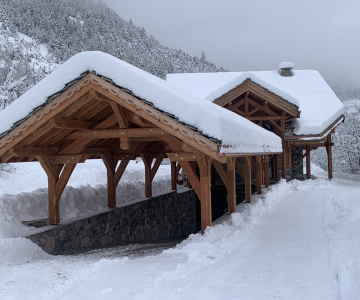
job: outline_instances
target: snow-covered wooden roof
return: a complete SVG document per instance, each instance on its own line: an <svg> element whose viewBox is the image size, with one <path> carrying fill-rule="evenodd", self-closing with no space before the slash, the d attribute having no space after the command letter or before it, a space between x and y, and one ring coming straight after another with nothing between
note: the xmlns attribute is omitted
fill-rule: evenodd
<svg viewBox="0 0 360 300"><path fill-rule="evenodd" d="M231 72L221 73L197 73L175 74L168 74L166 80L170 83L188 91L211 102L215 100L241 84L248 78L273 93L287 101L299 107L301 112L300 117L296 119L294 133L297 135L319 135L344 114L344 106L322 77L319 72L312 70L293 70L293 76L287 77L281 76L278 71Z"/></svg>
<svg viewBox="0 0 360 300"><path fill-rule="evenodd" d="M4 144L12 138L7 135L42 108L66 90L88 72L92 72L105 79L115 86L121 87L139 99L172 117L197 132L213 141L221 143L220 153L232 154L253 153L270 153L283 152L280 138L274 134L263 129L242 117L217 105L150 74L112 56L101 52L82 52L71 58L0 113L0 151Z"/></svg>

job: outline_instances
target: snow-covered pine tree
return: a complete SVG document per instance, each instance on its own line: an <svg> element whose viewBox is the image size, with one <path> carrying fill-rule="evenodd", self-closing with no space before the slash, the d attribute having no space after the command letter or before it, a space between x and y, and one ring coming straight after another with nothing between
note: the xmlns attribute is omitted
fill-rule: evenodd
<svg viewBox="0 0 360 300"><path fill-rule="evenodd" d="M6 40L0 47L1 60L0 77L0 109L5 107L32 85L54 67L81 51L98 50L108 53L126 61L161 78L165 78L167 73L198 72L210 72L225 71L221 68L218 68L212 63L200 58L191 56L180 49L169 48L160 44L154 37L148 35L145 29L135 26L131 20L127 21L123 19L112 10L100 2L89 0L26 0L0 0L0 19L4 20L2 24L5 28L0 32L0 39ZM13 54L16 48L24 55L23 44L27 42L16 37L18 31L31 37L32 51L31 68L38 58L40 65L44 66L44 60L48 60L48 66L44 73L39 67L25 78L26 83L16 85L10 89L9 88L14 81L14 75L11 69L13 65ZM45 44L49 52L43 56L47 52L41 44ZM15 37L16 42L10 42L10 37ZM35 55L36 49L40 50ZM23 56L20 60L27 59Z"/></svg>

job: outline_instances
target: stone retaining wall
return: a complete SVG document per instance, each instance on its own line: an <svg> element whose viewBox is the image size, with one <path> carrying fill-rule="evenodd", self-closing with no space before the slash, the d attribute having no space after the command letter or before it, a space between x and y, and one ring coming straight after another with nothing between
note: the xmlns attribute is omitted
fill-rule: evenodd
<svg viewBox="0 0 360 300"><path fill-rule="evenodd" d="M51 229L26 237L38 245L46 252L54 255L63 254L93 249L105 246L112 246L124 243L153 241L160 240L186 237L190 234L195 232L196 228L196 196L194 190L189 190L179 193L175 191L126 206L110 209L103 213L76 221L72 223L55 225Z"/></svg>

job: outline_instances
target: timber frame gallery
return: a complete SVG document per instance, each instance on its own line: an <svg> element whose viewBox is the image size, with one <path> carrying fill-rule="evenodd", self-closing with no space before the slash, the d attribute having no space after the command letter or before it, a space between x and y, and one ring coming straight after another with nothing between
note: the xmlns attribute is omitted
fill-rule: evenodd
<svg viewBox="0 0 360 300"><path fill-rule="evenodd" d="M306 175L307 179L311 179L310 158L310 152L320 147L326 147L328 162L328 178L333 179L332 162L332 148L331 134L335 132L336 127L340 125L344 120L344 116L339 117L321 133L316 135L296 135L292 132L294 128L291 121L299 118L300 114L299 107L287 101L248 78L244 82L215 100L213 102L249 120L254 122L281 137L283 148L283 152L272 156L272 160L270 164L272 171L271 178L276 181L279 181L281 175L283 179L303 179L303 174L302 159L306 156ZM292 152L297 149L301 151L296 151L301 157L297 160L301 160L294 163L292 161ZM296 173L292 172L290 176L281 170L291 170L295 167L299 168ZM265 157L265 162L268 163L268 158ZM306 154L301 154L304 149Z"/></svg>
<svg viewBox="0 0 360 300"><path fill-rule="evenodd" d="M261 193L263 171L268 179L268 168L263 168L263 156L267 162L269 153L250 153L242 154L244 165L234 156L219 153L220 145L216 141L199 133L180 122L172 116L155 108L149 103L134 96L131 91L117 86L109 79L90 72L86 72L68 84L58 93L49 97L45 103L34 110L30 115L14 124L12 128L0 136L0 162L18 162L39 161L48 177L49 224L60 224L59 204L62 193L77 163L82 163L87 159L102 159L107 169L108 207L112 208L116 206L116 188L130 160L141 157L145 166L145 197L152 196L152 181L163 159L167 157L171 160L171 189L176 190L177 174L182 169L201 202L201 231L212 224L211 199L211 165L216 168L226 186L228 193L228 213L236 212L236 193L235 170L239 171L245 182L246 201L251 202L252 157L255 156L258 192ZM200 177L195 170L195 166L199 167ZM226 172L222 164L227 164ZM265 187L270 184L265 179Z"/></svg>

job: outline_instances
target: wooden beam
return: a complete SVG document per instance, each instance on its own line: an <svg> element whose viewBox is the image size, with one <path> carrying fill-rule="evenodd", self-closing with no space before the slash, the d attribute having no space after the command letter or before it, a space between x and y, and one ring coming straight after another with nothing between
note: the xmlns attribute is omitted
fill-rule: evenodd
<svg viewBox="0 0 360 300"><path fill-rule="evenodd" d="M49 220L49 224L60 224L60 208L59 210L60 199L63 192L76 165L75 163L67 163L63 169L64 164L53 164L47 159L43 157L37 157L38 160L47 174L48 176L48 206Z"/></svg>
<svg viewBox="0 0 360 300"><path fill-rule="evenodd" d="M244 177L245 185L245 202L250 203L251 201L251 193L252 195L251 186L251 180L252 182L251 173L251 157L247 156L249 157L244 157L245 169L245 179Z"/></svg>
<svg viewBox="0 0 360 300"><path fill-rule="evenodd" d="M249 97L248 99L249 92L246 92L245 99L245 117L248 117L249 115Z"/></svg>
<svg viewBox="0 0 360 300"><path fill-rule="evenodd" d="M61 173L61 175L56 183L56 189L55 193L56 197L56 201L59 203L61 196L70 178L70 177L74 170L76 166L76 163L66 163Z"/></svg>
<svg viewBox="0 0 360 300"><path fill-rule="evenodd" d="M171 162L171 189L173 190L177 190L177 177L178 173L176 173L176 162Z"/></svg>
<svg viewBox="0 0 360 300"><path fill-rule="evenodd" d="M270 183L269 182L269 155L264 155L264 168L265 188L269 187Z"/></svg>
<svg viewBox="0 0 360 300"><path fill-rule="evenodd" d="M161 158L158 158L156 159L154 164L151 169L151 180L152 182L155 176L157 171L158 171L160 165L163 160L162 156Z"/></svg>
<svg viewBox="0 0 360 300"><path fill-rule="evenodd" d="M329 133L327 137L326 148L327 152L328 164L328 178L331 179L333 178L332 163L332 150L331 146L333 145L331 141L331 133Z"/></svg>
<svg viewBox="0 0 360 300"><path fill-rule="evenodd" d="M256 156L256 180L257 190L257 194L262 194L262 174L263 176L262 169L262 156Z"/></svg>
<svg viewBox="0 0 360 300"><path fill-rule="evenodd" d="M56 188L56 184L59 178L60 170L61 165L52 165L52 173L50 177L48 173L48 208L49 224L53 225L61 223L60 222L60 218L59 201L57 201Z"/></svg>
<svg viewBox="0 0 360 300"><path fill-rule="evenodd" d="M114 177L114 181L115 189L119 183L120 179L121 181L122 176L124 173L127 166L130 161L131 160L121 160L120 164L118 168L115 173Z"/></svg>
<svg viewBox="0 0 360 300"><path fill-rule="evenodd" d="M282 158L282 178L286 180L287 176L286 175L286 157L287 149L284 145L283 149Z"/></svg>
<svg viewBox="0 0 360 300"><path fill-rule="evenodd" d="M228 189L228 179L227 174L222 164L217 161L214 161L212 162L216 170L220 176L223 182L227 189Z"/></svg>
<svg viewBox="0 0 360 300"><path fill-rule="evenodd" d="M189 153L183 152L180 152L176 153L166 153L171 162L184 161L197 161L197 160L199 156L197 153Z"/></svg>
<svg viewBox="0 0 360 300"><path fill-rule="evenodd" d="M92 122L82 121L76 120L72 120L57 118L52 118L49 122L53 127L63 129L85 130L88 130L98 125L98 123Z"/></svg>
<svg viewBox="0 0 360 300"><path fill-rule="evenodd" d="M227 160L227 182L228 202L228 213L231 214L235 212L236 212L236 188L235 167L235 160L237 160L237 158L230 158L228 159Z"/></svg>
<svg viewBox="0 0 360 300"><path fill-rule="evenodd" d="M187 178L191 183L192 187L200 200L201 200L201 193L200 182L199 178L193 168L191 167L189 162L179 161L179 164L183 170L187 177ZM182 150L181 141L175 137L168 135L163 135L163 140L165 140L173 152L181 152Z"/></svg>
<svg viewBox="0 0 360 300"><path fill-rule="evenodd" d="M24 140L36 130L42 127L45 127L49 120L59 113L59 110L63 110L70 106L82 96L86 94L91 88L90 84L84 86L84 83L90 79L91 75L87 75L81 79L71 87L65 91L58 97L52 101L20 125L24 128L27 124L29 129L23 131L19 134L14 137L11 142L10 142L5 145L1 145L0 152L0 157L8 150ZM13 135L16 129L9 133L6 138ZM51 109L56 104L60 105L58 109ZM44 116L44 112L47 112ZM43 116L42 118L39 116Z"/></svg>
<svg viewBox="0 0 360 300"><path fill-rule="evenodd" d="M164 130L157 128L132 128L130 129L115 129L93 130L89 130L77 131L73 133L66 137L66 139L80 139L84 138L89 139L112 138L136 137L156 137L164 133Z"/></svg>
<svg viewBox="0 0 360 300"><path fill-rule="evenodd" d="M168 133L191 145L199 151L205 153L214 159L221 161L221 157L218 157L217 148L217 144L201 135L201 134L194 131L170 117L160 112L154 108L146 104L140 100L100 78L96 77L96 79L101 85L92 85L93 89L101 93L112 100L118 103L122 106L164 130L164 134ZM111 88L112 92L108 92Z"/></svg>
<svg viewBox="0 0 360 300"><path fill-rule="evenodd" d="M54 177L54 167L49 161L49 160L44 157L38 156L36 157L39 162L50 179Z"/></svg>
<svg viewBox="0 0 360 300"><path fill-rule="evenodd" d="M201 233L204 234L206 227L213 225L212 224L212 218L211 195L211 158L204 155L203 159L199 159L198 161L200 172L201 200L200 198L201 206Z"/></svg>
<svg viewBox="0 0 360 300"><path fill-rule="evenodd" d="M80 163L84 163L86 159L86 155L57 155L55 156L46 156L45 159L54 164L63 164L68 163L73 164Z"/></svg>
<svg viewBox="0 0 360 300"><path fill-rule="evenodd" d="M306 147L306 165L307 179L311 179L311 175L310 158L311 147L312 146L308 145Z"/></svg>
<svg viewBox="0 0 360 300"><path fill-rule="evenodd" d="M238 158L236 158L235 163L235 164L236 169L244 180L245 177L245 172L244 168L240 162Z"/></svg>
<svg viewBox="0 0 360 300"><path fill-rule="evenodd" d="M253 110L249 112L249 117L255 113L260 109L258 108L257 108L253 109Z"/></svg>
<svg viewBox="0 0 360 300"><path fill-rule="evenodd" d="M112 101L111 100L111 104L110 102L113 111L116 117L118 124L120 128L128 128L128 122L122 107L117 103Z"/></svg>
<svg viewBox="0 0 360 300"><path fill-rule="evenodd" d="M258 116L256 117L249 117L246 119L253 121L258 121L256 120L260 121L273 120L281 120L285 119L281 116Z"/></svg>
<svg viewBox="0 0 360 300"><path fill-rule="evenodd" d="M116 195L115 174L115 170L117 163L117 161L110 155L106 155L102 154L101 157L107 169L107 178L108 198L108 208L112 208L116 207Z"/></svg>
<svg viewBox="0 0 360 300"><path fill-rule="evenodd" d="M250 99L249 100L248 99L249 103L249 104L267 113L272 116L279 116L269 108L265 100L264 105L259 104L256 102Z"/></svg>
<svg viewBox="0 0 360 300"><path fill-rule="evenodd" d="M152 195L152 186L151 171L151 167L152 159L148 159L145 154L142 154L141 156L144 163L145 169L145 197L151 197Z"/></svg>

